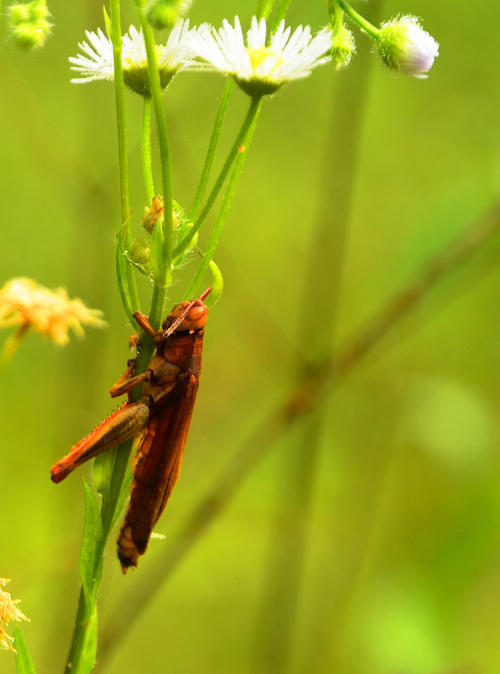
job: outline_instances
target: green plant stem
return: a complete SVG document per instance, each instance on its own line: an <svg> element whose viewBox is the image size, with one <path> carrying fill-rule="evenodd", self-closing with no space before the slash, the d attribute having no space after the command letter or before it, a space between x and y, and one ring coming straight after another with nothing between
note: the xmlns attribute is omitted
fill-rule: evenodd
<svg viewBox="0 0 500 674"><path fill-rule="evenodd" d="M73 634L71 647L65 669L65 674L69 674L79 671L79 667L80 653L82 652L85 630L88 620L87 616L89 613L86 603L83 585L80 589L79 599Z"/></svg>
<svg viewBox="0 0 500 674"><path fill-rule="evenodd" d="M380 30L352 8L345 0L337 0L338 4L345 12L362 30L375 39L378 39L380 34Z"/></svg>
<svg viewBox="0 0 500 674"><path fill-rule="evenodd" d="M151 324L157 329L161 322L163 313L163 309L165 302L166 292L166 288L155 284L153 291L150 314L149 319Z"/></svg>
<svg viewBox="0 0 500 674"><path fill-rule="evenodd" d="M142 129L142 161L144 181L148 204L150 205L155 195L154 181L152 167L151 142L151 99L148 97L143 97L143 104Z"/></svg>
<svg viewBox="0 0 500 674"><path fill-rule="evenodd" d="M226 81L219 105L202 171L199 183L194 200L191 214L191 218L195 221L198 216L202 200L205 193L213 163L223 123L231 95L234 88L234 80L231 78Z"/></svg>
<svg viewBox="0 0 500 674"><path fill-rule="evenodd" d="M130 223L130 199L127 144L125 109L125 86L123 76L121 23L120 14L120 0L111 0L110 6L111 36L113 47L115 98L118 144L120 191L121 217L125 246L130 250L132 242ZM127 275L128 293L131 298L132 306L139 310L139 301L135 277L129 264L127 267Z"/></svg>
<svg viewBox="0 0 500 674"><path fill-rule="evenodd" d="M139 12L146 50L151 91L157 126L160 155L164 209L164 252L160 274L160 278L155 285L152 307L150 314L150 320L153 327L158 327L162 314L167 289L171 282L171 267L173 255L174 229L173 229L170 157L166 118L162 98L162 91L155 47L154 32L147 19L144 0L136 0L136 5Z"/></svg>
<svg viewBox="0 0 500 674"><path fill-rule="evenodd" d="M109 487L103 497L101 512L102 526L102 535L95 540L95 546L93 551L94 565L93 584L87 596L82 585L80 591L78 606L71 647L65 670L65 674L86 674L91 671L86 653L91 648L96 648L89 645L94 636L97 629L97 596L103 569L103 555L108 536L113 523L117 503L128 462L132 441L128 441L118 447L109 458L113 461L113 471Z"/></svg>
<svg viewBox="0 0 500 674"><path fill-rule="evenodd" d="M93 668L90 663L95 656L97 621L97 596L102 574L104 548L113 520L132 444L128 441L110 452L107 459L112 467L110 484L103 493L101 513L102 533L100 537L96 537L93 553L95 567L92 586L87 595L81 587L71 646L65 670L67 674L86 674ZM131 243L129 181L125 113L125 87L123 79L121 23L120 16L120 0L111 0L110 8L111 34L113 45L116 115L117 123L122 231L126 247L130 249ZM127 265L126 281L127 285L126 292L130 298L132 308L139 309L139 302L136 283L131 266ZM130 309L124 305L128 315Z"/></svg>
<svg viewBox="0 0 500 674"><path fill-rule="evenodd" d="M81 588L71 649L66 668L66 674L86 674L90 669L81 667L82 658L92 639L97 626L97 593L102 575L104 547L115 518L117 505L126 471L132 442L128 441L113 451L109 458L113 465L110 483L103 495L101 511L102 535L95 542L94 556L95 566L92 588L87 596ZM136 0L140 15L145 40L153 101L158 128L164 197L165 241L164 256L163 283L156 284L153 293L150 320L153 326L157 327L161 319L167 286L170 280L170 271L173 249L172 201L167 130L161 95L161 88L155 51L153 32L147 21L142 0ZM198 224L198 229L215 201L231 168L233 169L219 215L209 240L207 251L191 285L196 284L203 275L217 246L255 128L262 101L262 97L252 99L248 112L205 208L203 218ZM126 245L130 245L128 174L126 159L126 137L124 131L124 108L117 105L117 116L119 120L120 174L126 176L125 189L122 181L122 218L126 210L127 228L124 232ZM226 85L219 109L200 182L201 199L206 186L225 111L232 87ZM145 101L143 116L143 167L145 183L148 196L154 193L151 169L150 136L150 112ZM136 372L143 372L151 357L153 348L151 340L145 340L137 363ZM111 19L119 17L119 0L112 0ZM116 75L117 87L119 79L123 85L120 50L119 56L120 76ZM132 399L137 399L140 391L135 391ZM117 62L115 56L115 73L117 73ZM119 31L119 41L121 47L121 31ZM193 230L188 238L193 238Z"/></svg>
<svg viewBox="0 0 500 674"><path fill-rule="evenodd" d="M96 538L93 552L94 564L93 584L88 595L81 586L80 594L71 647L65 670L65 674L86 674L92 669L88 667L88 657L87 653L94 632L97 628L97 596L103 569L103 556L107 540L117 514L117 506L121 491L121 487L126 474L129 456L132 446L132 439L109 452L106 458L111 464L111 477L106 489L102 494L101 521L102 526L101 535ZM136 371L143 372L150 360L154 347L150 339L144 339L143 347L137 360ZM133 390L131 396L133 400L138 400L141 393L139 388Z"/></svg>
<svg viewBox="0 0 500 674"><path fill-rule="evenodd" d="M194 235L200 228L214 204L220 192L229 173L240 156L247 153L242 151L242 148L245 144L249 130L256 118L260 109L261 98L255 96L251 101L248 111L236 138L230 150L213 188L209 196L201 213L187 235L179 242L174 251L174 256L177 256L183 252L190 243Z"/></svg>
<svg viewBox="0 0 500 674"><path fill-rule="evenodd" d="M328 0L327 7L330 18L330 25L334 33L335 33L339 30L343 23L344 15L344 11L340 6L337 0Z"/></svg>
<svg viewBox="0 0 500 674"><path fill-rule="evenodd" d="M270 30L270 34L274 33L277 29L282 20L284 20L285 17L291 3L291 0L281 0L277 8L272 20Z"/></svg>
<svg viewBox="0 0 500 674"><path fill-rule="evenodd" d="M219 213L209 239L206 251L186 293L186 297L192 298L200 281L205 273L218 245L229 209L231 205L239 178L241 174L244 164L252 139L262 105L262 97L253 97L245 121L242 127L245 131L238 146L238 153L234 161L234 165Z"/></svg>
<svg viewBox="0 0 500 674"><path fill-rule="evenodd" d="M259 0L256 11L256 15L258 19L263 18L267 19L271 13L274 5L274 0Z"/></svg>

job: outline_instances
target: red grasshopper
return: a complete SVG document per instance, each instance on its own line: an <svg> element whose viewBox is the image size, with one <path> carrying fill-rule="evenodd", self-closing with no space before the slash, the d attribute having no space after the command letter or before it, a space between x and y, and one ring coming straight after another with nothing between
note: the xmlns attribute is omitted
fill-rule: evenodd
<svg viewBox="0 0 500 674"><path fill-rule="evenodd" d="M156 351L145 373L135 375L135 359L130 361L127 370L109 392L114 397L129 393L136 385L143 384L142 395L138 402L129 401L107 418L88 435L73 446L69 454L57 462L51 469L51 479L57 483L61 481L78 466L99 454L129 439L140 436L137 454L134 460L134 472L129 506L118 539L118 555L124 574L130 566L137 566L138 557L145 552L153 527L162 513L178 479L199 382L204 331L209 308L203 302L212 289L208 288L198 299L177 305L167 317L157 333L150 324L146 316L136 311L134 318L155 343Z"/></svg>

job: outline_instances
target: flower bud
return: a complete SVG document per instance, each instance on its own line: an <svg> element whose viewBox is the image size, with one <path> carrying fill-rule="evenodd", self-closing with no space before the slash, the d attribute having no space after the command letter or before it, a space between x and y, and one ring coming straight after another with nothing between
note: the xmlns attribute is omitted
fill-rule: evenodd
<svg viewBox="0 0 500 674"><path fill-rule="evenodd" d="M178 22L180 18L186 14L189 9L191 3L184 0L156 0L149 9L148 14L148 21L154 28L161 29L168 29L173 27Z"/></svg>
<svg viewBox="0 0 500 674"><path fill-rule="evenodd" d="M405 16L386 23L381 26L377 46L381 57L389 68L420 78L425 78L439 52L439 45L430 34L421 27L417 18L410 16Z"/></svg>
<svg viewBox="0 0 500 674"><path fill-rule="evenodd" d="M163 202L161 198L157 196L155 196L152 201L151 207L149 209L145 209L145 214L143 219L142 224L144 228L147 232L152 233L155 224L158 219L163 216Z"/></svg>
<svg viewBox="0 0 500 674"><path fill-rule="evenodd" d="M32 0L31 2L14 4L9 9L9 25L13 38L20 47L27 50L42 46L45 42L51 31L51 24L48 19L50 15L46 4L46 0Z"/></svg>
<svg viewBox="0 0 500 674"><path fill-rule="evenodd" d="M353 33L345 27L346 26L342 24L333 30L332 45L330 52L329 52L336 70L341 70L347 66L356 50L356 47Z"/></svg>
<svg viewBox="0 0 500 674"><path fill-rule="evenodd" d="M130 254L130 259L134 262L141 265L147 265L151 258L151 250L149 245L145 238L140 235L134 242L131 247Z"/></svg>

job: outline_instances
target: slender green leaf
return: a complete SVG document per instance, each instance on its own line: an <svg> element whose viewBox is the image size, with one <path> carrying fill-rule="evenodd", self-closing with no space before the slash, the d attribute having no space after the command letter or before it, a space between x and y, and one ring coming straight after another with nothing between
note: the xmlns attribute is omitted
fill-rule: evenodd
<svg viewBox="0 0 500 674"><path fill-rule="evenodd" d="M281 0L275 12L271 25L271 32L274 33L277 29L282 20L284 20L290 4L292 0Z"/></svg>
<svg viewBox="0 0 500 674"><path fill-rule="evenodd" d="M94 459L93 476L94 484L98 493L107 499L109 490L116 464L117 453L116 449L102 454ZM123 510L124 506L129 494L132 480L132 469L129 465L124 480L120 487L120 492L116 501L116 504L112 519L111 527L113 527Z"/></svg>
<svg viewBox="0 0 500 674"><path fill-rule="evenodd" d="M109 452L113 455L113 473L109 482L103 494L103 500L101 512L101 518L103 530L103 535L107 537L117 516L117 504L120 498L123 481L127 472L128 462L133 440L128 440Z"/></svg>
<svg viewBox="0 0 500 674"><path fill-rule="evenodd" d="M133 476L131 466L128 469L120 488L120 492L117 500L116 507L113 517L112 525L113 527L120 516L124 508L126 501L128 500Z"/></svg>
<svg viewBox="0 0 500 674"><path fill-rule="evenodd" d="M100 454L94 459L92 471L92 479L97 493L102 496L106 490L110 482L114 467L115 461L115 453L111 451L107 451Z"/></svg>
<svg viewBox="0 0 500 674"><path fill-rule="evenodd" d="M88 602L93 601L94 591L96 583L96 556L100 547L102 536L102 530L100 510L97 502L96 495L86 482L84 482L84 489L85 507L84 522L80 555L80 570L82 581L82 585Z"/></svg>
<svg viewBox="0 0 500 674"><path fill-rule="evenodd" d="M129 320L132 321L132 315L134 312L130 291L127 269L127 262L124 255L123 238L121 232L118 237L118 241L116 251L116 272L119 291L122 303Z"/></svg>
<svg viewBox="0 0 500 674"><path fill-rule="evenodd" d="M104 22L107 36L110 37L111 33L111 20L109 16L105 6L103 4L103 10Z"/></svg>
<svg viewBox="0 0 500 674"><path fill-rule="evenodd" d="M256 14L258 18L263 17L267 19L271 12L274 4L274 0L259 0L257 9Z"/></svg>
<svg viewBox="0 0 500 674"><path fill-rule="evenodd" d="M223 292L224 284L222 273L220 269L213 259L209 263L209 268L211 272L212 276L212 291L205 301L205 303L208 307L212 307L218 302L221 297Z"/></svg>
<svg viewBox="0 0 500 674"><path fill-rule="evenodd" d="M14 631L14 646L16 650L16 658L17 674L36 674L36 671L29 653L29 651L21 628L16 627Z"/></svg>

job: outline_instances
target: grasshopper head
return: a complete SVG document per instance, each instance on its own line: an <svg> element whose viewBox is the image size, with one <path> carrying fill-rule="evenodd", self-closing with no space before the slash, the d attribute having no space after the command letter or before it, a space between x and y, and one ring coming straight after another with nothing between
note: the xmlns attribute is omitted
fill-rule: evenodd
<svg viewBox="0 0 500 674"><path fill-rule="evenodd" d="M211 291L211 288L207 288L200 297L189 302L185 301L175 306L171 313L167 317L162 326L163 337L165 338L177 331L182 332L188 331L193 332L201 329L205 326L208 314L208 308L205 304L204 301Z"/></svg>
<svg viewBox="0 0 500 674"><path fill-rule="evenodd" d="M169 315L162 326L163 332L165 337L175 332L196 331L201 329L205 326L208 314L208 308L201 299L197 299L190 302L186 301L177 305Z"/></svg>

